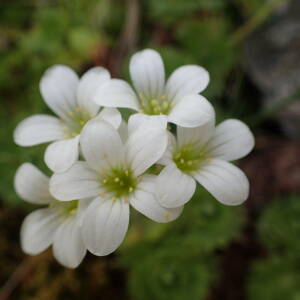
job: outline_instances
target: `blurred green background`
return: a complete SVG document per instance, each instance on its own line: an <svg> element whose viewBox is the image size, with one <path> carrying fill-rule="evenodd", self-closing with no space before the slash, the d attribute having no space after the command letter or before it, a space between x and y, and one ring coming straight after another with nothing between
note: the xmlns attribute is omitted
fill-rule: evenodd
<svg viewBox="0 0 300 300"><path fill-rule="evenodd" d="M299 28L300 12L299 1L277 0L122 0L1 0L0 5L0 241L0 299L37 300L60 299L129 299L146 300L150 299L259 300L300 299L300 120L298 96L300 72L300 55ZM250 126L256 136L256 149L239 164L251 181L251 194L247 204L237 207L225 207L200 188L179 219L171 224L156 224L137 214L132 214L130 230L122 247L114 254L107 257L87 256L77 270L67 270L55 262L50 251L35 257L27 257L21 252L19 242L19 229L24 216L35 207L24 203L15 194L13 180L16 169L21 163L31 161L49 174L42 160L45 145L21 149L13 143L12 134L15 127L22 119L33 114L50 112L42 100L38 87L39 81L44 71L53 64L67 64L81 74L90 67L100 65L107 67L113 75L128 78L128 63L131 53L146 47L156 48L164 58L167 74L182 64L200 64L210 72L211 82L204 95L215 105L219 121L228 118L240 118Z"/></svg>

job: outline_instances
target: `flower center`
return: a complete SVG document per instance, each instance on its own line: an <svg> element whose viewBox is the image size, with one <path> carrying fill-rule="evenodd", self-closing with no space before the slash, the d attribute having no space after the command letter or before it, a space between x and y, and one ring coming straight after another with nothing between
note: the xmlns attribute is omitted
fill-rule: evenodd
<svg viewBox="0 0 300 300"><path fill-rule="evenodd" d="M205 151L197 149L195 149L194 145L191 144L185 145L173 153L173 160L179 169L184 172L189 173L195 171L199 169L202 162L207 159L207 155Z"/></svg>
<svg viewBox="0 0 300 300"><path fill-rule="evenodd" d="M80 107L78 106L73 109L75 110L70 111L68 114L71 119L71 122L68 123L66 129L66 137L68 138L77 136L81 131L85 124L91 119L91 115L86 111Z"/></svg>
<svg viewBox="0 0 300 300"><path fill-rule="evenodd" d="M74 200L72 201L64 202L56 201L50 204L49 206L51 207L55 207L60 210L63 214L62 217L62 221L67 217L72 216L70 215L75 215L77 211L79 201L78 200Z"/></svg>
<svg viewBox="0 0 300 300"><path fill-rule="evenodd" d="M72 215L76 213L77 212L78 202L80 201L76 200L72 200L74 201L70 201L65 204L64 209L66 212L66 214Z"/></svg>
<svg viewBox="0 0 300 300"><path fill-rule="evenodd" d="M132 193L135 189L137 185L137 179L138 178L134 177L133 173L130 169L122 168L113 168L107 173L102 177L101 181L105 190L109 193L113 194L114 197L118 198L123 196L127 196Z"/></svg>
<svg viewBox="0 0 300 300"><path fill-rule="evenodd" d="M156 98L150 99L150 100L146 98L143 94L140 94L139 97L141 105L141 112L145 114L152 115L167 115L170 111L173 106L172 102L168 101L164 95Z"/></svg>

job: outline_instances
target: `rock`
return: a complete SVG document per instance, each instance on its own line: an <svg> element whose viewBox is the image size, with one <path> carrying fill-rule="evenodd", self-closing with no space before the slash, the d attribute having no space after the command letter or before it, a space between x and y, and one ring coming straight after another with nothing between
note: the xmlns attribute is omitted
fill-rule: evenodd
<svg viewBox="0 0 300 300"><path fill-rule="evenodd" d="M296 98L292 103L284 107L277 117L286 135L291 137L300 138L300 96L295 96L300 90L300 0L294 0L279 6L269 20L252 34L245 43L245 55L248 72L253 81L263 93L263 104L265 108L270 108L275 107L286 101L288 103L292 98Z"/></svg>

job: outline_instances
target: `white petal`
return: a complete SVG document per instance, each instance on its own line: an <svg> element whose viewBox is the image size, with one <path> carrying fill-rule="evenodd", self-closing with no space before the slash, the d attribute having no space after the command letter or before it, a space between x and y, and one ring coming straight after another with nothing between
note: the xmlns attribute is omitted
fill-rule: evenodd
<svg viewBox="0 0 300 300"><path fill-rule="evenodd" d="M82 132L80 140L81 146L82 151L85 158L90 167L100 172L112 166L116 166L123 161L123 157L124 153L123 146L121 139L116 129L111 125L105 121L97 119L98 120L93 120L87 123Z"/></svg>
<svg viewBox="0 0 300 300"><path fill-rule="evenodd" d="M122 117L120 113L117 109L107 107L109 108L103 108L101 111L96 117L106 121L111 124L114 128L118 129L122 121Z"/></svg>
<svg viewBox="0 0 300 300"><path fill-rule="evenodd" d="M86 211L88 207L94 199L95 198L86 198L78 201L76 217L76 221L79 226L82 226L83 220L85 216Z"/></svg>
<svg viewBox="0 0 300 300"><path fill-rule="evenodd" d="M78 105L77 102L76 92L79 81L78 77L74 71L70 68L66 66L62 65L56 65L46 70L40 82L40 90L44 100L51 109L59 116L65 120L69 119L68 113L72 111Z"/></svg>
<svg viewBox="0 0 300 300"><path fill-rule="evenodd" d="M136 176L140 175L144 172L161 158L165 151L167 146L168 139L166 130L158 129L148 129L145 127L133 132L129 137L126 143L126 148L127 158Z"/></svg>
<svg viewBox="0 0 300 300"><path fill-rule="evenodd" d="M215 126L214 121L210 121L200 126L192 128L188 128L179 126L177 126L177 138L179 147L190 144L194 145L196 148L200 148L205 145L212 136L213 135L215 130Z"/></svg>
<svg viewBox="0 0 300 300"><path fill-rule="evenodd" d="M164 89L165 81L165 76L164 65L162 59L160 55L157 51L150 49L145 49L135 54L131 57L130 64L130 73L133 84L135 88L139 94L143 94L147 99L155 98L163 93Z"/></svg>
<svg viewBox="0 0 300 300"><path fill-rule="evenodd" d="M176 139L172 133L168 131L167 133L168 135L168 140L167 147L163 155L159 160L157 163L163 165L168 165L168 164L173 162L173 155L176 150L177 144L177 143Z"/></svg>
<svg viewBox="0 0 300 300"><path fill-rule="evenodd" d="M122 80L118 79L112 79L100 86L96 91L93 98L95 103L101 106L107 107L111 107L130 108L135 110L139 110L139 104L135 93L128 83Z"/></svg>
<svg viewBox="0 0 300 300"><path fill-rule="evenodd" d="M191 176L184 173L178 169L174 163L166 166L160 173L157 177L157 195L159 203L165 207L176 207L181 206L188 202L194 194L196 187L196 182Z"/></svg>
<svg viewBox="0 0 300 300"><path fill-rule="evenodd" d="M18 125L14 132L14 139L15 143L21 146L31 146L61 139L64 137L63 124L58 118L52 116L44 115L35 115L25 119L21 122Z"/></svg>
<svg viewBox="0 0 300 300"><path fill-rule="evenodd" d="M184 127L196 127L204 124L209 121L214 120L215 115L214 110L212 106L203 96L199 95L187 95L182 98L179 102L175 103L174 107L171 111L169 115L169 122L175 123L177 125Z"/></svg>
<svg viewBox="0 0 300 300"><path fill-rule="evenodd" d="M98 175L84 162L76 162L69 170L64 173L57 173L52 176L50 182L50 191L53 196L59 200L64 201L68 201L80 199L97 196L101 191L99 185Z"/></svg>
<svg viewBox="0 0 300 300"><path fill-rule="evenodd" d="M202 165L200 170L193 175L198 182L202 185L220 202L226 205L238 205L244 202L248 198L249 192L249 183L247 178L243 172L238 168L234 165L225 161L217 159L211 159L206 163Z"/></svg>
<svg viewBox="0 0 300 300"><path fill-rule="evenodd" d="M152 129L163 129L163 130L167 128L167 117L164 115L148 115L137 113L132 115L131 115L128 121L128 131L129 135L133 133L136 130L141 128Z"/></svg>
<svg viewBox="0 0 300 300"><path fill-rule="evenodd" d="M85 245L89 251L96 255L102 256L107 255L116 250L122 242L128 229L129 219L129 204L121 200L104 200L97 197L88 208L84 220L82 230Z"/></svg>
<svg viewBox="0 0 300 300"><path fill-rule="evenodd" d="M81 230L76 221L76 216L72 216L63 221L63 222L56 231L54 236L53 245L53 253L55 257L60 263L66 267L71 268L76 268L80 264L84 257L86 253L86 248L85 248L81 234Z"/></svg>
<svg viewBox="0 0 300 300"><path fill-rule="evenodd" d="M78 105L90 113L91 116L95 116L99 110L99 106L93 101L93 97L98 87L110 79L110 74L105 68L101 67L94 67L89 70L85 73L84 73L79 82L77 90L77 95Z"/></svg>
<svg viewBox="0 0 300 300"><path fill-rule="evenodd" d="M123 143L124 144L125 144L128 138L128 126L127 124L123 119L118 129L118 132L120 136Z"/></svg>
<svg viewBox="0 0 300 300"><path fill-rule="evenodd" d="M38 204L49 204L54 200L49 191L49 178L43 174L40 170L30 163L23 163L18 169L15 176L14 182L14 186L16 191L20 197L28 202Z"/></svg>
<svg viewBox="0 0 300 300"><path fill-rule="evenodd" d="M254 137L250 130L246 124L238 120L233 119L229 119L221 123L217 126L213 136L209 142L207 146L207 151L209 151L211 156L217 157L228 161L235 160L241 158L245 156L253 149L254 145Z"/></svg>
<svg viewBox="0 0 300 300"><path fill-rule="evenodd" d="M167 82L166 87L166 91L168 99L172 99L177 102L181 100L182 97L189 94L197 94L202 92L207 86L209 82L209 73L203 68L199 66L195 65L187 65L177 68L171 75Z"/></svg>
<svg viewBox="0 0 300 300"><path fill-rule="evenodd" d="M149 218L155 221L160 223L164 223L169 222L175 220L181 213L184 207L168 208L162 207L159 203L156 194L157 187L155 179L155 176L151 176L143 176L142 180L139 184L135 193L130 199L130 204L137 210Z"/></svg>
<svg viewBox="0 0 300 300"><path fill-rule="evenodd" d="M54 172L63 172L67 170L78 160L79 152L79 136L76 137L59 141L53 143L48 146L45 152L44 159L47 166Z"/></svg>
<svg viewBox="0 0 300 300"><path fill-rule="evenodd" d="M56 207L49 208L39 209L29 214L25 219L22 225L21 230L21 245L24 252L31 255L35 255L42 252L46 249L51 245L53 241L53 237L55 232L59 226L62 215L61 216L62 211L57 209Z"/></svg>

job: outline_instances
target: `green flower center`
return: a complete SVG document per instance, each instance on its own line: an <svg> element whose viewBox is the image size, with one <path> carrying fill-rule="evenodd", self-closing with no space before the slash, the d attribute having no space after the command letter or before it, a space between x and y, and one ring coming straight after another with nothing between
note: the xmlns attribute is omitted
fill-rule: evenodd
<svg viewBox="0 0 300 300"><path fill-rule="evenodd" d="M120 197L127 196L132 193L135 189L137 185L137 179L133 174L132 170L124 168L113 168L106 174L101 178L101 182L106 192L111 193L114 197L118 198Z"/></svg>
<svg viewBox="0 0 300 300"><path fill-rule="evenodd" d="M141 112L145 114L152 115L167 115L173 107L173 103L167 100L165 96L161 96L156 99L156 98L150 100L145 97L144 95L140 94L139 97L141 105Z"/></svg>
<svg viewBox="0 0 300 300"><path fill-rule="evenodd" d="M77 200L72 200L74 201L70 201L65 204L64 209L65 210L67 214L72 215L76 213L77 211L77 209L79 201Z"/></svg>
<svg viewBox="0 0 300 300"><path fill-rule="evenodd" d="M71 122L68 123L66 127L66 138L69 138L77 136L81 131L85 124L91 119L91 115L85 110L78 106L73 109L75 110L69 112L68 114L71 119Z"/></svg>
<svg viewBox="0 0 300 300"><path fill-rule="evenodd" d="M79 201L78 200L74 200L72 201L64 202L56 201L50 204L49 206L51 207L55 207L60 210L63 214L62 217L62 221L66 219L65 218L76 214L78 206Z"/></svg>
<svg viewBox="0 0 300 300"><path fill-rule="evenodd" d="M177 166L180 170L186 173L189 173L198 170L200 167L201 163L207 159L207 154L202 150L196 149L194 145L191 144L185 145L173 153L173 160Z"/></svg>

